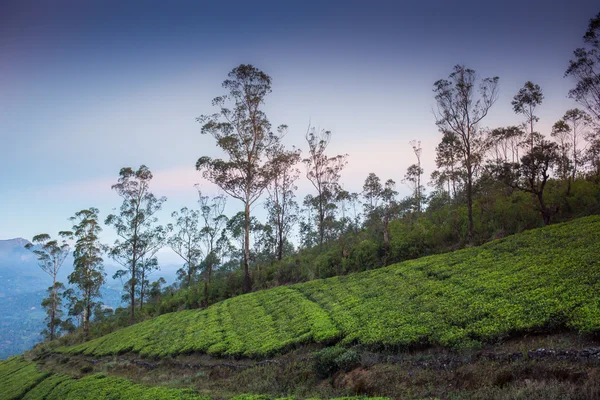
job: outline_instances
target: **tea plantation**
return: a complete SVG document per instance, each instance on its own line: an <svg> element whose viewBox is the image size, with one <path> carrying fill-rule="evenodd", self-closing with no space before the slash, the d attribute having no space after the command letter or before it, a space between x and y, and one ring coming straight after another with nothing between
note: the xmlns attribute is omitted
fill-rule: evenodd
<svg viewBox="0 0 600 400"><path fill-rule="evenodd" d="M64 375L41 372L35 363L25 361L22 357L14 357L8 360L0 362L0 398L7 400L65 400L132 399L139 400L143 399L162 400L210 400L209 397L197 395L192 389L179 389L160 387L153 387L136 384L124 379L109 377L99 374L77 379ZM231 400L274 400L272 396L260 395L240 395ZM360 398L351 398L356 400Z"/></svg>
<svg viewBox="0 0 600 400"><path fill-rule="evenodd" d="M198 352L217 356L264 357L283 352L300 344L314 342L321 343L362 344L376 348L433 345L468 347L478 343L493 341L513 333L567 328L580 332L600 332L600 217L593 216L518 234L477 247L400 263L382 269L257 292L229 299L203 310L182 311L158 317L77 346L59 348L58 352L99 356L133 352L152 357ZM44 376L32 374L29 378L32 386ZM100 381L107 378L94 377L85 382Z"/></svg>

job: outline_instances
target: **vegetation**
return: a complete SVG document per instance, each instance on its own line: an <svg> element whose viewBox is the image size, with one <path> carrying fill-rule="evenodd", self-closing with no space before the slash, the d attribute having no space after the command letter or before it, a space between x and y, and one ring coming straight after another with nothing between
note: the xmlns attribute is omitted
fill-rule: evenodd
<svg viewBox="0 0 600 400"><path fill-rule="evenodd" d="M22 357L13 357L6 361L0 361L0 387L2 387L2 398L8 400L50 400L121 399L190 400L210 400L208 396L203 396L190 389L180 389L161 387L152 387L133 383L128 380L106 376L102 374L89 375L78 379L66 375L56 374L40 371L35 363L25 361ZM275 396L250 394L236 396L231 400L276 400ZM358 399L349 397L338 399ZM292 396L285 399L294 399Z"/></svg>
<svg viewBox="0 0 600 400"><path fill-rule="evenodd" d="M462 347L497 340L513 333L567 327L582 332L597 332L600 327L600 313L597 300L600 296L600 289L596 278L599 272L600 217L587 217L570 222L530 231L488 243L482 246L405 262L377 270L267 290L229 299L202 310L190 310L161 316L80 345L59 349L65 353L82 353L96 356L134 352L153 357L199 352L222 356L265 357L299 344L311 342L326 343L340 340L342 344L358 343L378 348L403 348L428 345Z"/></svg>

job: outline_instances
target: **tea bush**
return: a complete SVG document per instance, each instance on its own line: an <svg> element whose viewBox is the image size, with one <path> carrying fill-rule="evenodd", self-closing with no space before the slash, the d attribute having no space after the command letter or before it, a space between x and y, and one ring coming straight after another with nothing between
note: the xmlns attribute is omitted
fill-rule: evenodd
<svg viewBox="0 0 600 400"><path fill-rule="evenodd" d="M581 332L599 332L600 325L600 217L592 216L507 237L481 246L404 262L380 269L267 290L231 298L203 310L190 310L163 315L77 346L58 348L59 352L88 354L98 356L128 352L154 357L199 351L217 356L250 357L265 357L307 342L351 344L355 343L378 347L384 346L405 347L433 344L454 347L470 346L495 340L515 332L566 327Z"/></svg>

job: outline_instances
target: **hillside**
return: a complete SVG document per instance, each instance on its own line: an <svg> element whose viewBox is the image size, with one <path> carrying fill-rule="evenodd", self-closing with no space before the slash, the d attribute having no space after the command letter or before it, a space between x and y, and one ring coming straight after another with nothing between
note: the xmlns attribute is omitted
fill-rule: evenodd
<svg viewBox="0 0 600 400"><path fill-rule="evenodd" d="M206 353L214 356L265 357L305 343L363 344L375 349L421 347L435 345L457 348L495 341L515 333L566 328L579 332L596 332L600 327L600 217L593 216L526 232L465 250L408 261L377 270L252 293L227 300L205 309L167 314L77 346L58 349L64 353L100 356L132 352L152 358L195 352Z"/></svg>
<svg viewBox="0 0 600 400"><path fill-rule="evenodd" d="M399 399L543 399L547 398L592 399L600 397L600 345L597 334L600 330L600 217L594 216L526 232L470 249L408 261L377 270L252 293L220 302L204 310L191 310L167 314L76 346L54 348L46 344L23 356L0 362L0 385L3 399L82 399L89 398L216 399L257 400L325 398L365 395Z"/></svg>

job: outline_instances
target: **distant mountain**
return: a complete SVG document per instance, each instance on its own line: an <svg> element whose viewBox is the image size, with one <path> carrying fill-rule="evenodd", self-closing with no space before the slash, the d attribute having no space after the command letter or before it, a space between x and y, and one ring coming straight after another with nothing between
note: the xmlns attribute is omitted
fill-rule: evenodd
<svg viewBox="0 0 600 400"><path fill-rule="evenodd" d="M21 237L7 240L0 240L0 360L4 359L11 355L25 352L42 339L40 333L44 328L45 313L40 304L48 288L52 284L51 277L40 268L34 254L25 248L29 241ZM106 306L115 308L121 305L121 299L122 281L112 279L113 274L122 267L109 263L105 263L105 270L107 277L106 283L102 289L103 301ZM175 281L175 271L180 267L175 265L164 265L161 270L153 273L150 279L155 280L162 276L166 279L169 284ZM70 255L65 261L58 274L58 280L68 286L68 276L73 270L73 259Z"/></svg>
<svg viewBox="0 0 600 400"><path fill-rule="evenodd" d="M0 359L4 359L11 355L25 352L42 339L40 333L44 328L45 313L41 305L41 301L46 295L46 290L52 284L51 277L41 270L34 255L23 246L30 242L22 238L16 238L8 240L0 240ZM102 290L104 304L115 309L121 302L120 284L109 278L113 275L107 271L109 285ZM67 257L58 275L59 280L67 285L69 275L72 271L73 257Z"/></svg>

